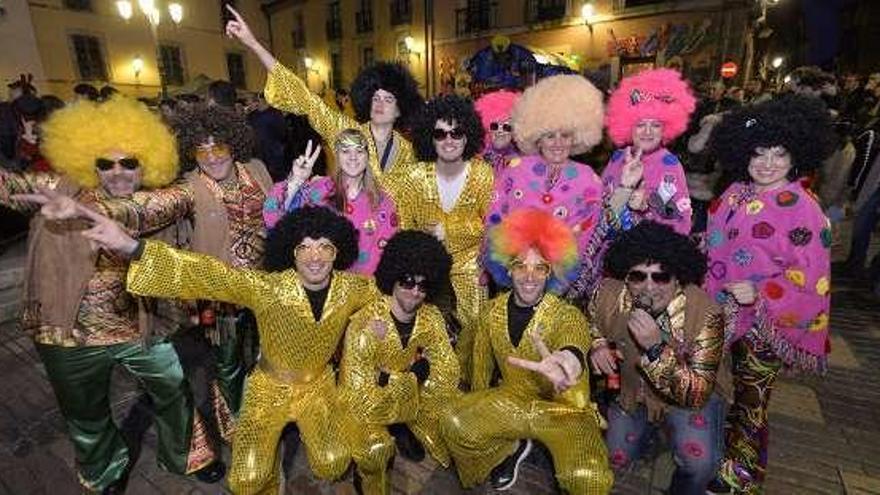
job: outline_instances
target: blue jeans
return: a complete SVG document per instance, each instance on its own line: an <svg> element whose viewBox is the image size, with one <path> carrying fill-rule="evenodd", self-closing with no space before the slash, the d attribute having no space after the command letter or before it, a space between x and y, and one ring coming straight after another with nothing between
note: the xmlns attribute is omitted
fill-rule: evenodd
<svg viewBox="0 0 880 495"><path fill-rule="evenodd" d="M664 419L656 424L649 423L645 406L640 405L629 415L616 402L608 408L608 429L606 433L606 442L612 467L617 473L625 470L642 455L659 427L669 435L676 466L669 492L678 495L703 495L709 482L714 479L723 453L723 427L725 415L725 400L715 392L700 411L676 407L670 407Z"/></svg>
<svg viewBox="0 0 880 495"><path fill-rule="evenodd" d="M874 228L880 220L880 187L878 187L856 214L852 229L852 237L850 251L848 258L848 263L860 269L864 267L872 233Z"/></svg>

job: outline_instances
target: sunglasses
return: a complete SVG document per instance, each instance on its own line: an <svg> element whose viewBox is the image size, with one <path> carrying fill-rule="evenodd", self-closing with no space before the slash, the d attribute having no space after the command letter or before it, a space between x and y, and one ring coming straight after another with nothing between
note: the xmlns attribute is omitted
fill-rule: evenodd
<svg viewBox="0 0 880 495"><path fill-rule="evenodd" d="M415 289L423 293L423 294L427 294L428 290L428 283L427 279L416 280L415 275L407 274L396 280L400 287L406 290L411 290Z"/></svg>
<svg viewBox="0 0 880 495"><path fill-rule="evenodd" d="M96 158L95 165L98 170L106 172L113 169L115 164L118 163L123 169L131 171L136 170L140 165L138 158L127 157L117 160L102 158Z"/></svg>
<svg viewBox="0 0 880 495"><path fill-rule="evenodd" d="M456 127L450 130L447 130L436 128L433 131L433 139L437 141L442 141L450 137L457 141L462 139L466 136L464 132L460 127Z"/></svg>
<svg viewBox="0 0 880 495"><path fill-rule="evenodd" d="M490 131L496 131L500 130L504 132L512 132L512 126L510 123L506 123L492 122L489 126Z"/></svg>
<svg viewBox="0 0 880 495"><path fill-rule="evenodd" d="M314 258L318 258L322 261L330 261L336 258L337 249L333 244L327 243L320 243L311 245L300 244L294 248L294 257L299 260Z"/></svg>
<svg viewBox="0 0 880 495"><path fill-rule="evenodd" d="M644 283L649 277L656 284L664 285L670 283L672 279L672 275L667 272L657 272L649 273L638 270L631 270L626 277L626 281L632 283Z"/></svg>
<svg viewBox="0 0 880 495"><path fill-rule="evenodd" d="M551 272L551 266L547 263L527 264L517 260L512 262L509 267L512 275L516 277L521 277L533 272L537 277L545 278L549 276Z"/></svg>
<svg viewBox="0 0 880 495"><path fill-rule="evenodd" d="M199 146L195 149L195 156L197 160L208 160L212 155L217 158L224 159L230 157L232 153L230 145L222 144L212 144Z"/></svg>

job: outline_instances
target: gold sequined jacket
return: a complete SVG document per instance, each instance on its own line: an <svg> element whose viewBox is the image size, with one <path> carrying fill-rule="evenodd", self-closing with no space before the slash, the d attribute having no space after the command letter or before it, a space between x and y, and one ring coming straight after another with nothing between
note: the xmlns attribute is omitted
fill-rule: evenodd
<svg viewBox="0 0 880 495"><path fill-rule="evenodd" d="M611 339L625 355L621 367L621 389L618 400L624 410L631 412L639 402L653 411L661 411L670 406L700 409L716 389L726 398L731 399L732 382L728 363L723 356L724 327L725 321L722 310L701 288L691 285L686 286L678 291L663 314L657 317L658 326L668 335L667 344L659 358L652 362L643 356L628 330L628 321L632 306L632 299L624 282L606 277L601 283L588 308L596 339Z"/></svg>
<svg viewBox="0 0 880 495"><path fill-rule="evenodd" d="M386 191L394 198L400 188L402 180L415 161L415 156L411 143L396 131L393 131L393 145L388 166L384 172L380 165L380 157L370 129L370 122L360 123L348 115L330 106L318 95L312 92L304 81L281 63L277 63L268 73L264 94L267 101L270 105L283 111L306 115L311 125L322 137L330 153L337 134L347 128L359 129L366 137L369 144L369 164L371 171Z"/></svg>
<svg viewBox="0 0 880 495"><path fill-rule="evenodd" d="M340 377L342 393L354 417L361 422L376 425L386 425L406 422L432 455L444 465L448 464L448 454L440 436L440 421L452 400L459 395L458 386L460 376L458 362L449 341L444 320L439 310L431 304L424 304L418 310L413 330L407 345L403 346L391 315L390 297L383 296L352 316L345 338ZM420 355L426 357L431 367L427 380L419 387L415 375L408 369ZM382 370L390 375L387 385L379 387L377 379ZM385 338L380 340L373 329L378 325L385 330Z"/></svg>
<svg viewBox="0 0 880 495"><path fill-rule="evenodd" d="M261 363L265 370L283 381L308 382L325 372L342 336L349 316L379 295L370 279L350 273L334 271L320 321L315 321L306 293L294 269L273 273L247 269L233 268L212 257L174 249L160 242L147 241L142 256L130 265L127 280L127 289L134 294L168 298L213 300L248 307L254 312L260 337Z"/></svg>

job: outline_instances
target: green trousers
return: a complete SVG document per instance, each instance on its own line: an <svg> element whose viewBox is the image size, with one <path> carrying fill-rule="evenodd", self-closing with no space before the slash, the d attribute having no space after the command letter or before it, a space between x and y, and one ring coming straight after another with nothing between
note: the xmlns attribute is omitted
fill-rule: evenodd
<svg viewBox="0 0 880 495"><path fill-rule="evenodd" d="M193 401L178 356L170 343L163 342L147 346L139 342L102 346L70 347L36 344L66 423L75 451L81 481L87 489L98 491L121 478L129 462L128 449L113 419L109 398L112 368L117 364L123 366L142 383L153 402L158 439L157 454L159 465L168 471L179 474L186 474L194 417Z"/></svg>

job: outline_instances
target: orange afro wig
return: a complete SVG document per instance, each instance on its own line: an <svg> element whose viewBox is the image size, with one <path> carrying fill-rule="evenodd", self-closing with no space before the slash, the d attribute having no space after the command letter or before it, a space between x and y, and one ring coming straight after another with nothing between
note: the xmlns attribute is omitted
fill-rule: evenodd
<svg viewBox="0 0 880 495"><path fill-rule="evenodd" d="M508 266L516 257L523 255L530 249L535 248L552 267L552 276L548 282L548 290L558 293L565 289L577 273L578 263L577 244L574 234L566 224L546 211L531 208L524 208L513 211L489 231L489 255L487 259L487 268L499 285L510 287L511 283Z"/></svg>

